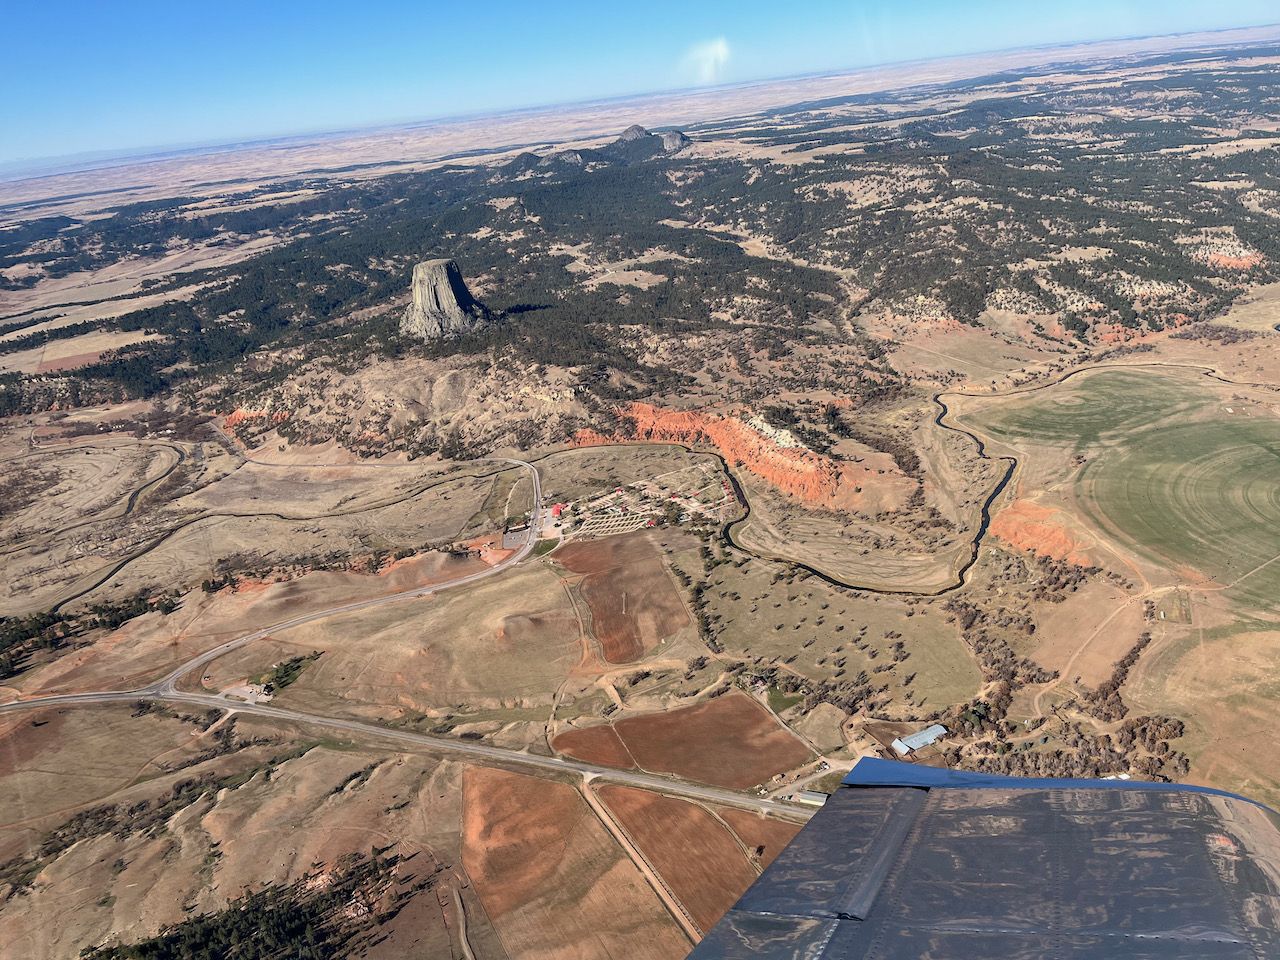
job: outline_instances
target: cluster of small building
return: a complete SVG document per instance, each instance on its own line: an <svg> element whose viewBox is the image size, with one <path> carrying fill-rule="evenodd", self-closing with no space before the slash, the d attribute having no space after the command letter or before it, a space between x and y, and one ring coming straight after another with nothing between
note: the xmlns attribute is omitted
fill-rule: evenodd
<svg viewBox="0 0 1280 960"><path fill-rule="evenodd" d="M568 536L600 537L630 532L664 522L683 524L698 518L719 519L725 505L733 501L733 493L727 482L720 477L708 476L699 471L697 478L698 486L693 492L685 492L692 482L676 482L673 489L662 482L663 476L615 487L608 492L578 501L552 504L549 508L549 522L552 528Z"/></svg>

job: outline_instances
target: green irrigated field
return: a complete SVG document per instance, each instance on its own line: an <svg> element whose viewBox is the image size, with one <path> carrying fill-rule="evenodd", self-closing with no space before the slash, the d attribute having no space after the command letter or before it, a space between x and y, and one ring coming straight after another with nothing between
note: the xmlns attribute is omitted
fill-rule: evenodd
<svg viewBox="0 0 1280 960"><path fill-rule="evenodd" d="M1136 368L1093 371L1061 384L977 410L966 418L985 434L1023 446L1067 448L1084 457L1084 464L1071 480L1076 507L1101 530L1193 584L1205 579L1227 588L1227 596L1252 608L1273 609L1280 582L1280 563L1268 563L1280 555L1280 423L1266 405L1216 394L1214 386L1190 371Z"/></svg>
<svg viewBox="0 0 1280 960"><path fill-rule="evenodd" d="M1262 608L1273 607L1280 583L1280 563L1264 566L1280 555L1280 420L1224 416L1185 424L1169 424L1141 431L1087 463L1076 480L1077 497L1083 511L1104 529L1121 535L1149 556L1197 571L1229 588L1231 598Z"/></svg>
<svg viewBox="0 0 1280 960"><path fill-rule="evenodd" d="M1169 418L1190 416L1211 401L1212 394L1184 374L1167 374L1157 370L1136 368L1129 370L1104 370L1087 373L1051 388L1022 395L974 417L984 432L999 439L1071 444L1079 448L1111 440L1122 440Z"/></svg>

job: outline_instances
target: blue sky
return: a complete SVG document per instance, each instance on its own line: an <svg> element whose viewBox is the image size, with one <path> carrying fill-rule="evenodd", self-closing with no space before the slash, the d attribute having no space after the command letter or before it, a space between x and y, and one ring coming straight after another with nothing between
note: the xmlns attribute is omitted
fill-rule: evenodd
<svg viewBox="0 0 1280 960"><path fill-rule="evenodd" d="M0 63L0 164L26 159L268 137L824 71L1039 44L1261 24L1280 20L1275 0L1234 0L1230 5L1194 0L1066 0L1055 5L1035 0L817 0L787 4L772 0L653 0L623 5L584 0L364 1L360 3L283 0L32 2L11 3L4 15L5 48Z"/></svg>

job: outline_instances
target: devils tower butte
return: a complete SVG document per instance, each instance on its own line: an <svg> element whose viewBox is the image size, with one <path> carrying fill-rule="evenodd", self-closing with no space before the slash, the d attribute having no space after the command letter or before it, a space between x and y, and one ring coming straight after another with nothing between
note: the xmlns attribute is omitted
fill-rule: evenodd
<svg viewBox="0 0 1280 960"><path fill-rule="evenodd" d="M451 259L435 259L419 263L414 268L412 280L412 302L407 308L400 325L401 333L428 340L444 338L470 332L490 322L493 314L473 298L455 261Z"/></svg>

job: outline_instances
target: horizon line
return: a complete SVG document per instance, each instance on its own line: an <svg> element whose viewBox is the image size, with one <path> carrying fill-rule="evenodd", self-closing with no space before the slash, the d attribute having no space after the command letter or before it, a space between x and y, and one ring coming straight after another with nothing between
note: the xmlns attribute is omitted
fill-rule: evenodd
<svg viewBox="0 0 1280 960"><path fill-rule="evenodd" d="M554 111L671 97L677 98L736 90L765 85L846 76L875 69L957 61L989 55L1090 47L1113 43L1200 37L1280 28L1280 20L1261 23L1205 30L1150 34L1130 34L1096 39L992 48L934 57L882 61L803 73L781 74L715 84L653 89L615 95L399 119L369 124L309 128L262 135L135 147L110 148L0 161L0 183L18 183L62 175L158 162L186 155L211 155L285 144L291 141L313 142L333 138L493 118L514 117ZM915 85L909 83L889 90L906 90Z"/></svg>

